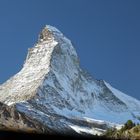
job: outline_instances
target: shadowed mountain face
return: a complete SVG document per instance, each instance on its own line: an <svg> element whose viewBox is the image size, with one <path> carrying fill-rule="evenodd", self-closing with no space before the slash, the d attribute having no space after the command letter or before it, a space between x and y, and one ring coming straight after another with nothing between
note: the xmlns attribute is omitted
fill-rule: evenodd
<svg viewBox="0 0 140 140"><path fill-rule="evenodd" d="M139 122L140 114L140 102L137 100L115 89L109 84L102 80L97 80L93 78L85 71L80 68L79 61L77 54L70 40L65 37L59 30L51 26L47 25L42 31L39 36L38 42L34 47L29 50L26 60L23 67L21 71L11 78L6 82L0 86L0 100L1 104L0 111L0 129L10 129L24 131L28 131L42 133L74 134L78 133L83 134L97 134L101 135L107 128L112 127L118 127L129 119L131 119L136 122Z"/></svg>

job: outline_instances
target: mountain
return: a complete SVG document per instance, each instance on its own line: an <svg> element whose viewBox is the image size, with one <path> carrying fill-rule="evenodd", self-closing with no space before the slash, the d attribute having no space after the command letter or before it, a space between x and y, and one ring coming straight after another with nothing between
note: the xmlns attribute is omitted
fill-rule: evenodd
<svg viewBox="0 0 140 140"><path fill-rule="evenodd" d="M135 122L140 122L140 101L137 100L119 91L103 80L98 80L94 78L87 72L80 68L79 59L75 50L70 40L65 37L59 30L51 26L47 25L41 32L37 42L33 48L29 49L27 57L21 71L0 86L0 129L7 129L43 133L49 133L74 134L78 133L85 134L101 134L110 127L115 127L120 128L129 118Z"/></svg>

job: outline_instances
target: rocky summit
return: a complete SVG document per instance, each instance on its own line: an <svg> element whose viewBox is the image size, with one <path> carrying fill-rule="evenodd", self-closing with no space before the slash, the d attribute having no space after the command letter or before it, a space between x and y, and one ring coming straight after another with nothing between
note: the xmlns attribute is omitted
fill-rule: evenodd
<svg viewBox="0 0 140 140"><path fill-rule="evenodd" d="M100 135L109 128L112 127L120 128L129 118L135 122L140 122L140 101L133 98L112 87L112 86L103 80L94 79L89 73L80 68L79 59L75 50L70 40L63 35L59 30L47 24L40 34L37 42L33 48L29 49L28 54L22 69L16 75L12 77L0 86L0 129L16 130L17 131L33 132L51 134L85 134Z"/></svg>

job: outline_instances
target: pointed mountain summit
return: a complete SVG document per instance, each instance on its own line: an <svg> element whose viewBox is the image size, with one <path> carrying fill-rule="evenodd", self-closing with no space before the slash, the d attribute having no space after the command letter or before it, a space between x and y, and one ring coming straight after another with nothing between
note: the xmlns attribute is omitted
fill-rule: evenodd
<svg viewBox="0 0 140 140"><path fill-rule="evenodd" d="M0 127L3 129L13 129L18 130L35 132L42 133L78 133L101 134L107 129L111 127L119 127L128 120L130 119L136 122L140 122L140 101L137 100L125 94L114 88L106 82L102 80L97 80L95 79L85 71L81 69L79 63L79 59L75 50L70 40L65 37L59 30L54 27L47 25L41 32L39 36L38 40L36 44L33 48L29 49L27 57L22 69L14 76L0 86L0 102L1 106L0 109L1 114L0 117Z"/></svg>

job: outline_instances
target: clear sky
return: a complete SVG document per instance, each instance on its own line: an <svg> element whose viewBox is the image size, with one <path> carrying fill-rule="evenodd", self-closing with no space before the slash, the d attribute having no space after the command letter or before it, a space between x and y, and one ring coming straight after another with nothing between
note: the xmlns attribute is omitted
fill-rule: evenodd
<svg viewBox="0 0 140 140"><path fill-rule="evenodd" d="M95 78L100 79L104 79L115 87L126 93L139 99L140 99L140 0L0 0L0 83L2 83L21 69L27 53L27 49L33 47L38 37L38 34L45 24L49 24L56 27L60 30L70 39L71 39L75 47L80 58L81 64L82 67L90 72Z"/></svg>

